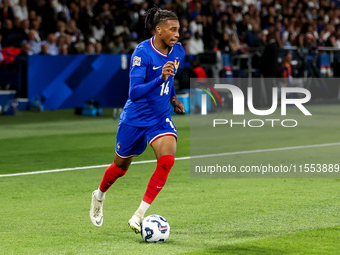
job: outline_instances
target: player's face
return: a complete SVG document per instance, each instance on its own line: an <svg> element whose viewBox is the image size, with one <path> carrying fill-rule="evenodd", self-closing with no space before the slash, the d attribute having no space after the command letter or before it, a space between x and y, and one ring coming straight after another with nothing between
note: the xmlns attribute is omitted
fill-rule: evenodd
<svg viewBox="0 0 340 255"><path fill-rule="evenodd" d="M165 44L170 47L171 47L175 44L179 37L179 31L180 25L178 20L167 20L160 28L160 38L163 42Z"/></svg>

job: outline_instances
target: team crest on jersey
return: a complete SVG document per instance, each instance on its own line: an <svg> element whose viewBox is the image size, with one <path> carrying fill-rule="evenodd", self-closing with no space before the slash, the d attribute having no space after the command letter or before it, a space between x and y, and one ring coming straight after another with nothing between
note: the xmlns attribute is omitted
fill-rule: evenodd
<svg viewBox="0 0 340 255"><path fill-rule="evenodd" d="M174 71L176 72L174 72L176 75L180 62L181 61L177 61L177 58L175 61L175 70Z"/></svg>
<svg viewBox="0 0 340 255"><path fill-rule="evenodd" d="M133 66L140 66L141 62L141 57L135 56L133 59Z"/></svg>

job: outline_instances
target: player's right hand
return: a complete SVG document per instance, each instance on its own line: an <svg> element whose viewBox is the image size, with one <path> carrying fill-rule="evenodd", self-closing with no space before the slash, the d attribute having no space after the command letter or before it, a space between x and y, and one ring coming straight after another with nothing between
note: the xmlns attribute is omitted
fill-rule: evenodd
<svg viewBox="0 0 340 255"><path fill-rule="evenodd" d="M174 72L174 67L175 63L173 61L169 61L163 66L162 73L162 78L165 82L171 74L173 76L175 75Z"/></svg>

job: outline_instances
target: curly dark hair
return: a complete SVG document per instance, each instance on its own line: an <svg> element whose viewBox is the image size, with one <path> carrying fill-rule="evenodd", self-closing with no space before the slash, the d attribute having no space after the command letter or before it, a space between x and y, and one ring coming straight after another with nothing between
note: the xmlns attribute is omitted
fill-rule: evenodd
<svg viewBox="0 0 340 255"><path fill-rule="evenodd" d="M145 17L145 25L146 29L149 23L152 27L154 29L159 23L164 22L168 20L178 20L178 19L177 15L173 12L168 10L162 10L156 6L152 8L151 8L146 12Z"/></svg>

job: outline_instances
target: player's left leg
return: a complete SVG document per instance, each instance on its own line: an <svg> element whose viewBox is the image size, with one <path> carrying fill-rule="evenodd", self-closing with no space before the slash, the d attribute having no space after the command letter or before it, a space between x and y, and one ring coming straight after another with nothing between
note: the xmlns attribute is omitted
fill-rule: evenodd
<svg viewBox="0 0 340 255"><path fill-rule="evenodd" d="M167 181L168 175L173 165L174 165L176 149L176 137L173 135L167 135L159 138L151 143L151 145L155 153L157 160L157 165L156 169L151 178L148 184L147 189L144 196L142 201L139 207L132 217L129 221L130 227L137 233L141 232L140 225L146 212L158 194L162 189Z"/></svg>
<svg viewBox="0 0 340 255"><path fill-rule="evenodd" d="M114 162L108 167L104 173L103 177L98 188L92 194L91 204L90 209L90 218L93 224L97 227L101 227L103 223L103 204L105 199L105 195L109 188L115 183L117 179L125 175L131 163L134 156L137 156L142 153L146 148L147 144L147 140L145 134L146 128L133 127L120 123L118 127L116 142L116 148Z"/></svg>

